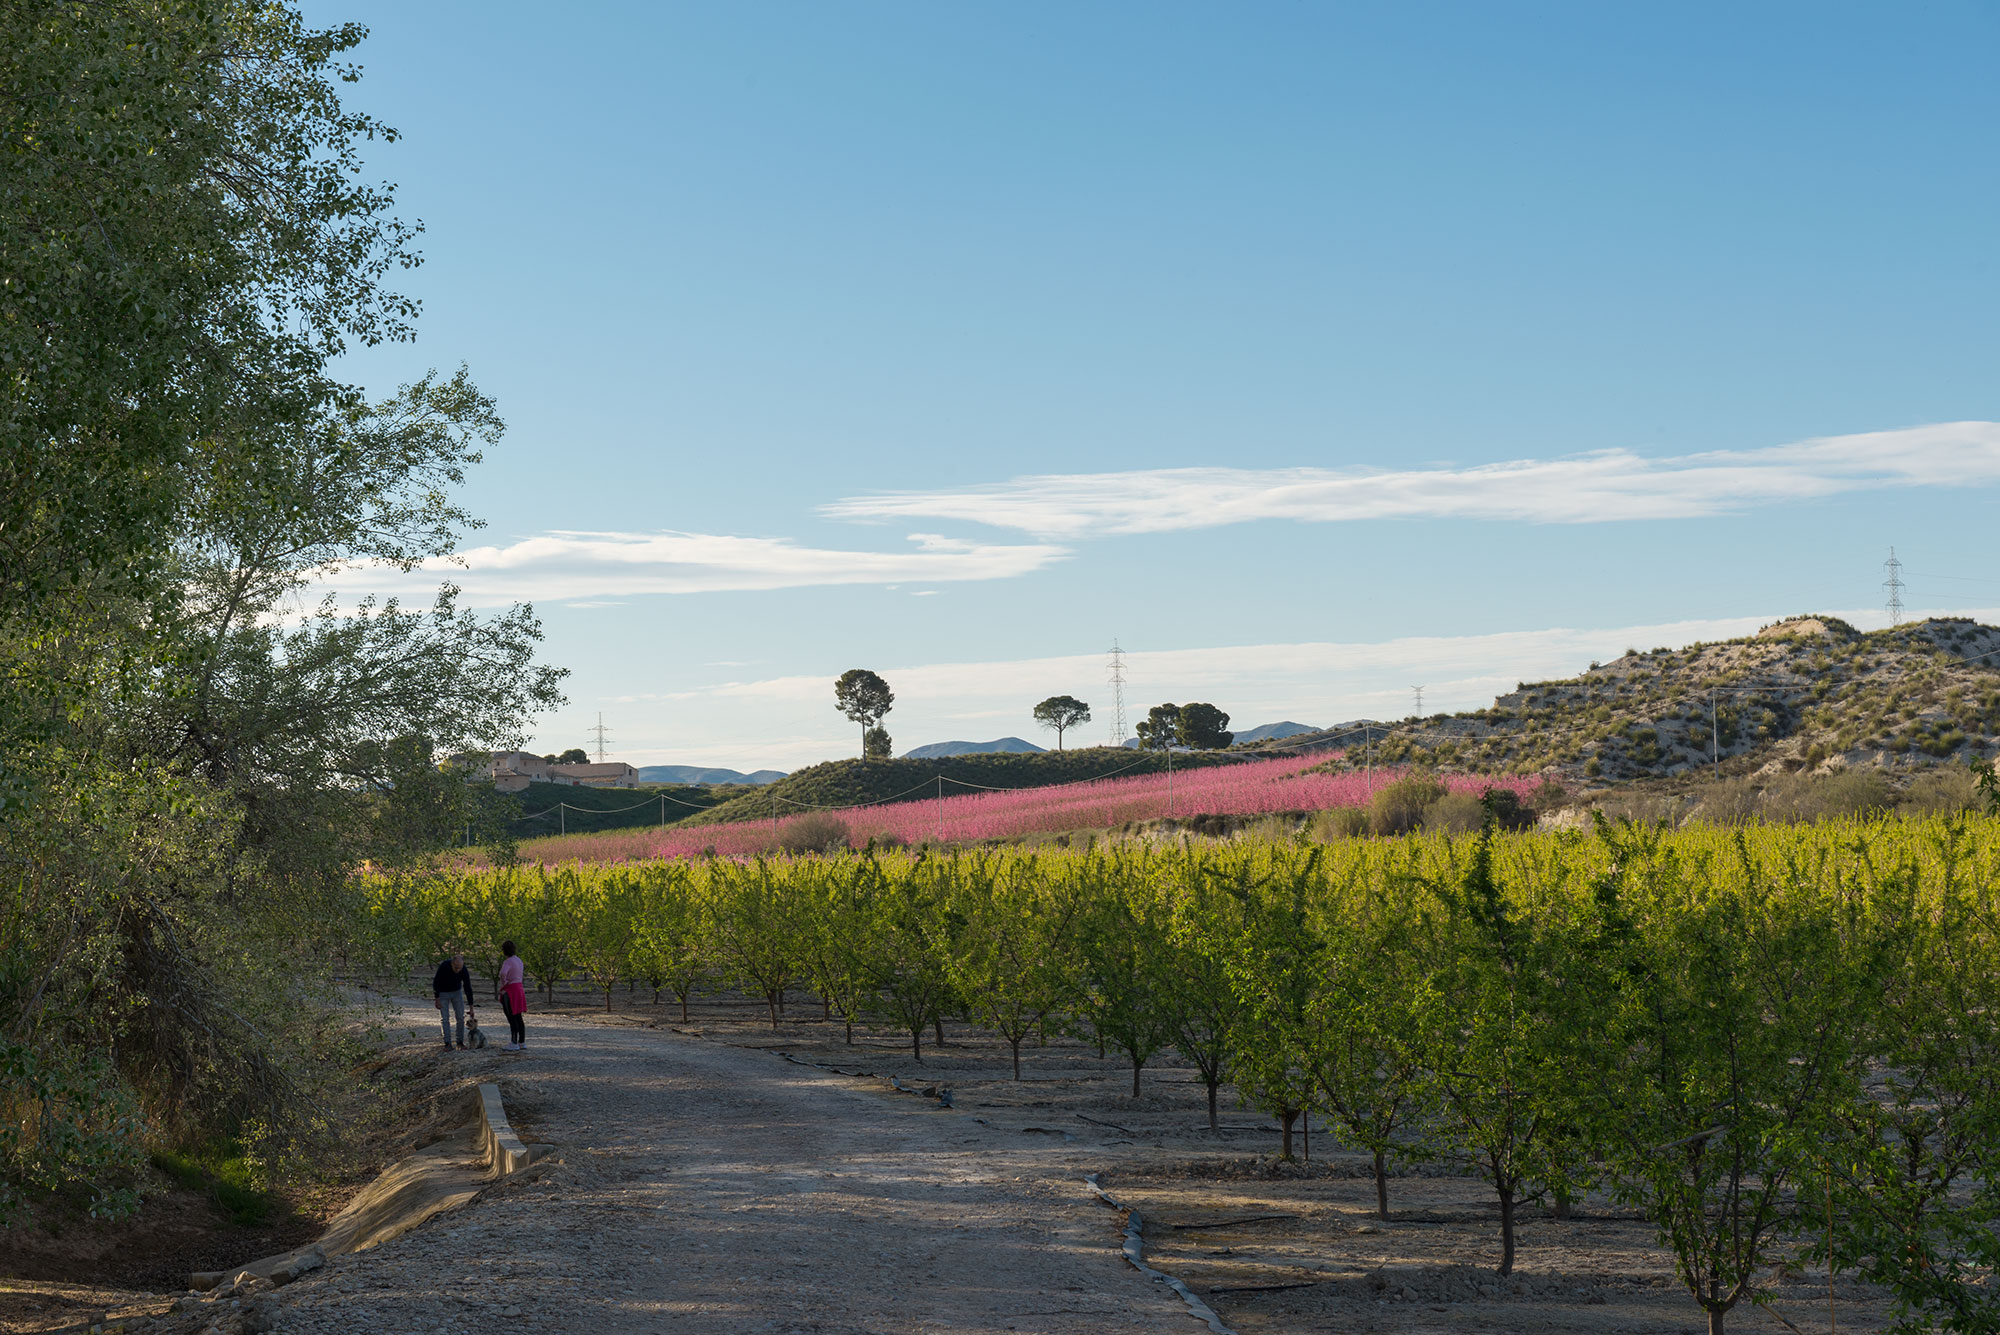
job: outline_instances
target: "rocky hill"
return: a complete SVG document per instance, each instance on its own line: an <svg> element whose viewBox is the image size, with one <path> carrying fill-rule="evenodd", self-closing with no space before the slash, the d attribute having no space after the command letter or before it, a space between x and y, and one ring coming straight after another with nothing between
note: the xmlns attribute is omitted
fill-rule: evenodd
<svg viewBox="0 0 2000 1335"><path fill-rule="evenodd" d="M1814 616L1779 621L1751 637L1679 649L1631 650L1572 679L1521 684L1488 709L1382 725L1373 744L1374 763L1423 763L1482 772L1553 773L1570 779L1612 781L1716 771L1724 775L1871 768L1908 771L2000 748L2000 629L1963 619L1931 619L1864 634L1836 617Z"/></svg>

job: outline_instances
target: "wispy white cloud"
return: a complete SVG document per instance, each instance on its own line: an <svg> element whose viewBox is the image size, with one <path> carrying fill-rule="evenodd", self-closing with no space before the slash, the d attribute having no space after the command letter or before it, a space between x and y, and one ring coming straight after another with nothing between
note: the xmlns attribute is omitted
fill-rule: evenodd
<svg viewBox="0 0 2000 1335"><path fill-rule="evenodd" d="M344 597L373 593L415 595L445 579L460 585L466 603L483 606L523 601L562 601L574 606L603 606L609 601L638 595L752 591L831 585L888 584L906 580L933 583L1002 579L1034 572L1067 556L1067 548L1048 544L978 543L919 533L910 535L909 550L877 552L813 548L785 539L677 532L643 533L556 531L501 546L482 546L462 552L459 561L406 575L385 568L345 571L332 582Z"/></svg>
<svg viewBox="0 0 2000 1335"><path fill-rule="evenodd" d="M1004 483L954 490L882 493L845 498L822 508L829 517L866 521L938 519L980 523L1052 538L1165 532L1271 519L1324 522L1382 519L1448 518L1563 523L1695 518L1873 488L1983 485L2000 481L2000 422L1969 421L1816 439L1776 447L1652 458L1621 449L1550 459L1527 459L1471 467L1387 470L1189 468L1021 477Z"/></svg>

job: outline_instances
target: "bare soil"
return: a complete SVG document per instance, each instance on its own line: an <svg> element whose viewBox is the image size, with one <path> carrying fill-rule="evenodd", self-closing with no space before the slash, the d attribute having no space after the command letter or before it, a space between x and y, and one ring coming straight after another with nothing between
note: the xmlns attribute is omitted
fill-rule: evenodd
<svg viewBox="0 0 2000 1335"><path fill-rule="evenodd" d="M1308 1164L1279 1161L1276 1121L1243 1109L1226 1089L1221 1134L1208 1133L1204 1090L1192 1070L1169 1060L1146 1068L1136 1101L1127 1064L1065 1037L1024 1049L1024 1080L1011 1080L1006 1044L959 1023L917 1063L904 1036L859 1030L851 1047L814 1001L795 1002L775 1029L759 1002L733 996L700 1000L686 1023L673 1002L619 989L607 1014L601 993L531 997L528 1051L442 1052L429 1004L404 1001L389 1055L433 1090L498 1080L523 1137L559 1147L527 1176L489 1189L475 1204L371 1251L341 1258L279 1292L275 1330L296 1335L515 1329L555 1332L820 1332L824 1335L1199 1330L1173 1293L1129 1267L1119 1251L1124 1216L1097 1203L1081 1179L1092 1172L1123 1205L1143 1212L1149 1261L1190 1284L1239 1335L1297 1331L1700 1332L1705 1324L1646 1223L1602 1200L1583 1200L1568 1220L1532 1213L1522 1225L1516 1275L1499 1280L1497 1212L1478 1179L1412 1169L1392 1179L1390 1221L1376 1219L1367 1161L1315 1127ZM1881 1297L1856 1285L1819 1274L1770 1276L1767 1311L1743 1305L1728 1319L1731 1330L1882 1330L1888 1319ZM146 1294L0 1283L0 1332L48 1331ZM229 1327L229 1314L207 1306L151 1324L160 1334Z"/></svg>

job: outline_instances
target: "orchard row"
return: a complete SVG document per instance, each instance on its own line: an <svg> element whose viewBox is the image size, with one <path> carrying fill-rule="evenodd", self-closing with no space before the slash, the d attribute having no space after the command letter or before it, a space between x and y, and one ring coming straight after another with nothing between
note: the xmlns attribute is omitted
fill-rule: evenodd
<svg viewBox="0 0 2000 1335"><path fill-rule="evenodd" d="M776 1024L787 989L803 983L849 1024L893 1025L921 1059L926 1030L959 1015L1007 1040L1018 1078L1023 1042L1052 1028L1090 1038L1130 1061L1135 1096L1146 1063L1171 1048L1206 1081L1212 1123L1224 1084L1289 1127L1310 1112L1375 1159L1378 1207L1388 1213L1391 1165L1434 1159L1483 1176L1498 1197L1500 1273L1511 1271L1517 1211L1607 1190L1652 1217L1714 1331L1778 1258L1830 1245L1833 1264L1889 1286L1912 1313L1948 1329L1994 1329L1995 1171L2000 1131L2000 819L1960 818L1668 832L1639 826L1306 845L1249 841L1038 851L920 852L476 871L377 886L378 921L421 951L461 947L490 974L511 937L540 987L583 973L606 991L635 978L686 1002L700 991L734 985L765 999Z"/></svg>

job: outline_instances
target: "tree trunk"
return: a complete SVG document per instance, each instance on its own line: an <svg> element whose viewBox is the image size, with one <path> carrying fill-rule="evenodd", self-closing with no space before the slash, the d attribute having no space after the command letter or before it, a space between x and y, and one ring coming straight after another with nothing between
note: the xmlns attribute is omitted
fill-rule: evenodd
<svg viewBox="0 0 2000 1335"><path fill-rule="evenodd" d="M1723 1335L1724 1327L1724 1320L1727 1309L1722 1307L1712 1307L1707 1310L1708 1324L1707 1328L1709 1335Z"/></svg>
<svg viewBox="0 0 2000 1335"><path fill-rule="evenodd" d="M831 1002L830 997L824 996L822 998L823 1013L822 1017L823 1021L830 1021L831 1015Z"/></svg>
<svg viewBox="0 0 2000 1335"><path fill-rule="evenodd" d="M608 1014L613 1010L613 989L609 987L605 988L606 1002L606 1010Z"/></svg>
<svg viewBox="0 0 2000 1335"><path fill-rule="evenodd" d="M1207 1108L1209 1129L1212 1136L1219 1136L1218 1102L1219 1078L1212 1078L1207 1081Z"/></svg>
<svg viewBox="0 0 2000 1335"><path fill-rule="evenodd" d="M1282 1128L1281 1147L1281 1158L1288 1161L1293 1159L1294 1126L1299 1116L1299 1109L1285 1108L1281 1115Z"/></svg>
<svg viewBox="0 0 2000 1335"><path fill-rule="evenodd" d="M852 1015L844 1013L845 1029L845 1043L850 1046L854 1044L854 1028Z"/></svg>
<svg viewBox="0 0 2000 1335"><path fill-rule="evenodd" d="M1385 1221L1390 1219L1386 1173L1385 1154L1378 1148L1373 1155L1373 1166L1377 1200L1377 1217Z"/></svg>
<svg viewBox="0 0 2000 1335"><path fill-rule="evenodd" d="M1512 1187L1510 1183L1499 1188L1502 1243L1502 1255L1497 1273L1502 1277L1510 1276L1513 1269L1515 1249L1514 1207L1515 1203Z"/></svg>
<svg viewBox="0 0 2000 1335"><path fill-rule="evenodd" d="M780 1024L780 1004L777 992L767 991L766 995L767 1003L770 1013L772 1026L775 1030Z"/></svg>
<svg viewBox="0 0 2000 1335"><path fill-rule="evenodd" d="M1021 1071L1020 1056L1021 1038L1010 1038L1010 1043L1012 1055L1013 1077L1016 1081L1021 1080Z"/></svg>
<svg viewBox="0 0 2000 1335"><path fill-rule="evenodd" d="M912 1027L911 1032L914 1060L922 1064L921 1046L922 1026L919 1024Z"/></svg>
<svg viewBox="0 0 2000 1335"><path fill-rule="evenodd" d="M1553 1194L1552 1215L1559 1220L1566 1220L1572 1217L1572 1199L1569 1193L1563 1189L1556 1189Z"/></svg>
<svg viewBox="0 0 2000 1335"><path fill-rule="evenodd" d="M1141 1096L1140 1077L1143 1063L1135 1059L1133 1064L1132 1097L1136 1100Z"/></svg>
<svg viewBox="0 0 2000 1335"><path fill-rule="evenodd" d="M691 1023L689 1008L689 994L683 993L679 998L681 1006L683 1022L685 1024Z"/></svg>
<svg viewBox="0 0 2000 1335"><path fill-rule="evenodd" d="M940 1048L947 1046L941 1013L934 1017L935 1035L935 1045Z"/></svg>

